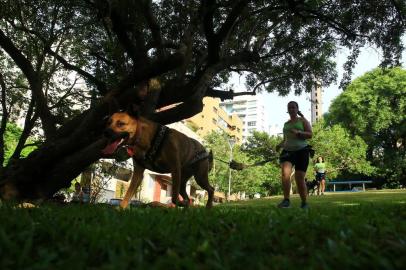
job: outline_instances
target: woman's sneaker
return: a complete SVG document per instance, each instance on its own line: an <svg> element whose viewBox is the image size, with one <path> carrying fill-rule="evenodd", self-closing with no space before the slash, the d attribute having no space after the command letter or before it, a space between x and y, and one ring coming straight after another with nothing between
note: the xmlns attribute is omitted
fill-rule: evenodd
<svg viewBox="0 0 406 270"><path fill-rule="evenodd" d="M302 202L301 204L301 208L304 209L309 209L309 207L307 203L308 202Z"/></svg>
<svg viewBox="0 0 406 270"><path fill-rule="evenodd" d="M284 199L276 206L279 208L290 208L290 200L288 199Z"/></svg>

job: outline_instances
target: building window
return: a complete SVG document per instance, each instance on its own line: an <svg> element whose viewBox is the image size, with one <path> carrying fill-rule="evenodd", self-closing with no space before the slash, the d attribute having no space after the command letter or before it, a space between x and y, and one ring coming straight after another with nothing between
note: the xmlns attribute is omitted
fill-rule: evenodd
<svg viewBox="0 0 406 270"><path fill-rule="evenodd" d="M212 120L213 124L217 125L215 124L217 124L217 120L213 118Z"/></svg>
<svg viewBox="0 0 406 270"><path fill-rule="evenodd" d="M216 107L213 107L213 112L217 114L218 111Z"/></svg>
<svg viewBox="0 0 406 270"><path fill-rule="evenodd" d="M256 121L250 121L246 124L249 126L255 126L256 125Z"/></svg>

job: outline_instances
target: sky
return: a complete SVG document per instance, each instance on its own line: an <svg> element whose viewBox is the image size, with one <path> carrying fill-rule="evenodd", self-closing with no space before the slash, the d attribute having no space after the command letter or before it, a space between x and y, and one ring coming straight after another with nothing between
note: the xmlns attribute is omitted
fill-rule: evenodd
<svg viewBox="0 0 406 270"><path fill-rule="evenodd" d="M310 93L305 93L300 96L297 96L293 94L283 97L280 96L276 93L268 93L264 94L259 94L264 103L268 123L270 126L270 132L274 134L280 133L282 132L283 124L287 121L289 117L287 113L287 103L292 100L298 102L300 110L309 121L311 119L310 102ZM343 49L338 52L335 60L337 64L337 70L338 76L336 84L332 84L328 87L322 89L322 109L323 113L327 112L334 98L338 96L342 91L339 86L343 73L343 66L349 53L348 50ZM352 80L377 67L380 63L382 59L381 53L377 49L370 47L362 49L356 65L353 70ZM236 78L233 83L236 90L245 89L244 82L241 78ZM403 66L406 67L406 52L404 52L402 60Z"/></svg>

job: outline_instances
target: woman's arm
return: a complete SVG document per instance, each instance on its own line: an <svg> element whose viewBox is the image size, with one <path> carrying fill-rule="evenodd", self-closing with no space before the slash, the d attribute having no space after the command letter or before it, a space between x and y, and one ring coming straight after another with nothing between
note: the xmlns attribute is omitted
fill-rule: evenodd
<svg viewBox="0 0 406 270"><path fill-rule="evenodd" d="M291 131L297 138L304 139L310 139L312 136L312 132L310 123L305 119L302 119L304 126L304 131L303 131L296 129L292 129Z"/></svg>
<svg viewBox="0 0 406 270"><path fill-rule="evenodd" d="M285 135L283 135L283 139L282 142L277 145L276 146L276 151L279 151L284 145L286 140Z"/></svg>
<svg viewBox="0 0 406 270"><path fill-rule="evenodd" d="M312 138L312 129L310 124L303 116L302 119L304 126L304 131L297 131L296 136L299 138L304 139L308 139Z"/></svg>

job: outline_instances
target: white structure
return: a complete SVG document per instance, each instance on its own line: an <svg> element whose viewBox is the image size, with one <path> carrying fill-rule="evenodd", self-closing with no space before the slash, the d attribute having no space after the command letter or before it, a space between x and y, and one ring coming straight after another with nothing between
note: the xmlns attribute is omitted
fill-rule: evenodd
<svg viewBox="0 0 406 270"><path fill-rule="evenodd" d="M310 101L311 103L311 124L313 124L322 117L322 92L321 83L320 81L316 81L313 88L312 88Z"/></svg>
<svg viewBox="0 0 406 270"><path fill-rule="evenodd" d="M269 133L269 127L267 122L267 118L264 107L263 100L256 96L237 96L232 100L228 100L220 103L220 106L230 115L234 113L240 117L243 122L243 141L246 141L247 137L254 131L260 131L264 132Z"/></svg>
<svg viewBox="0 0 406 270"><path fill-rule="evenodd" d="M271 136L281 136L282 134L281 130L282 128L277 124L272 124L274 125L269 125L269 129L268 134Z"/></svg>

